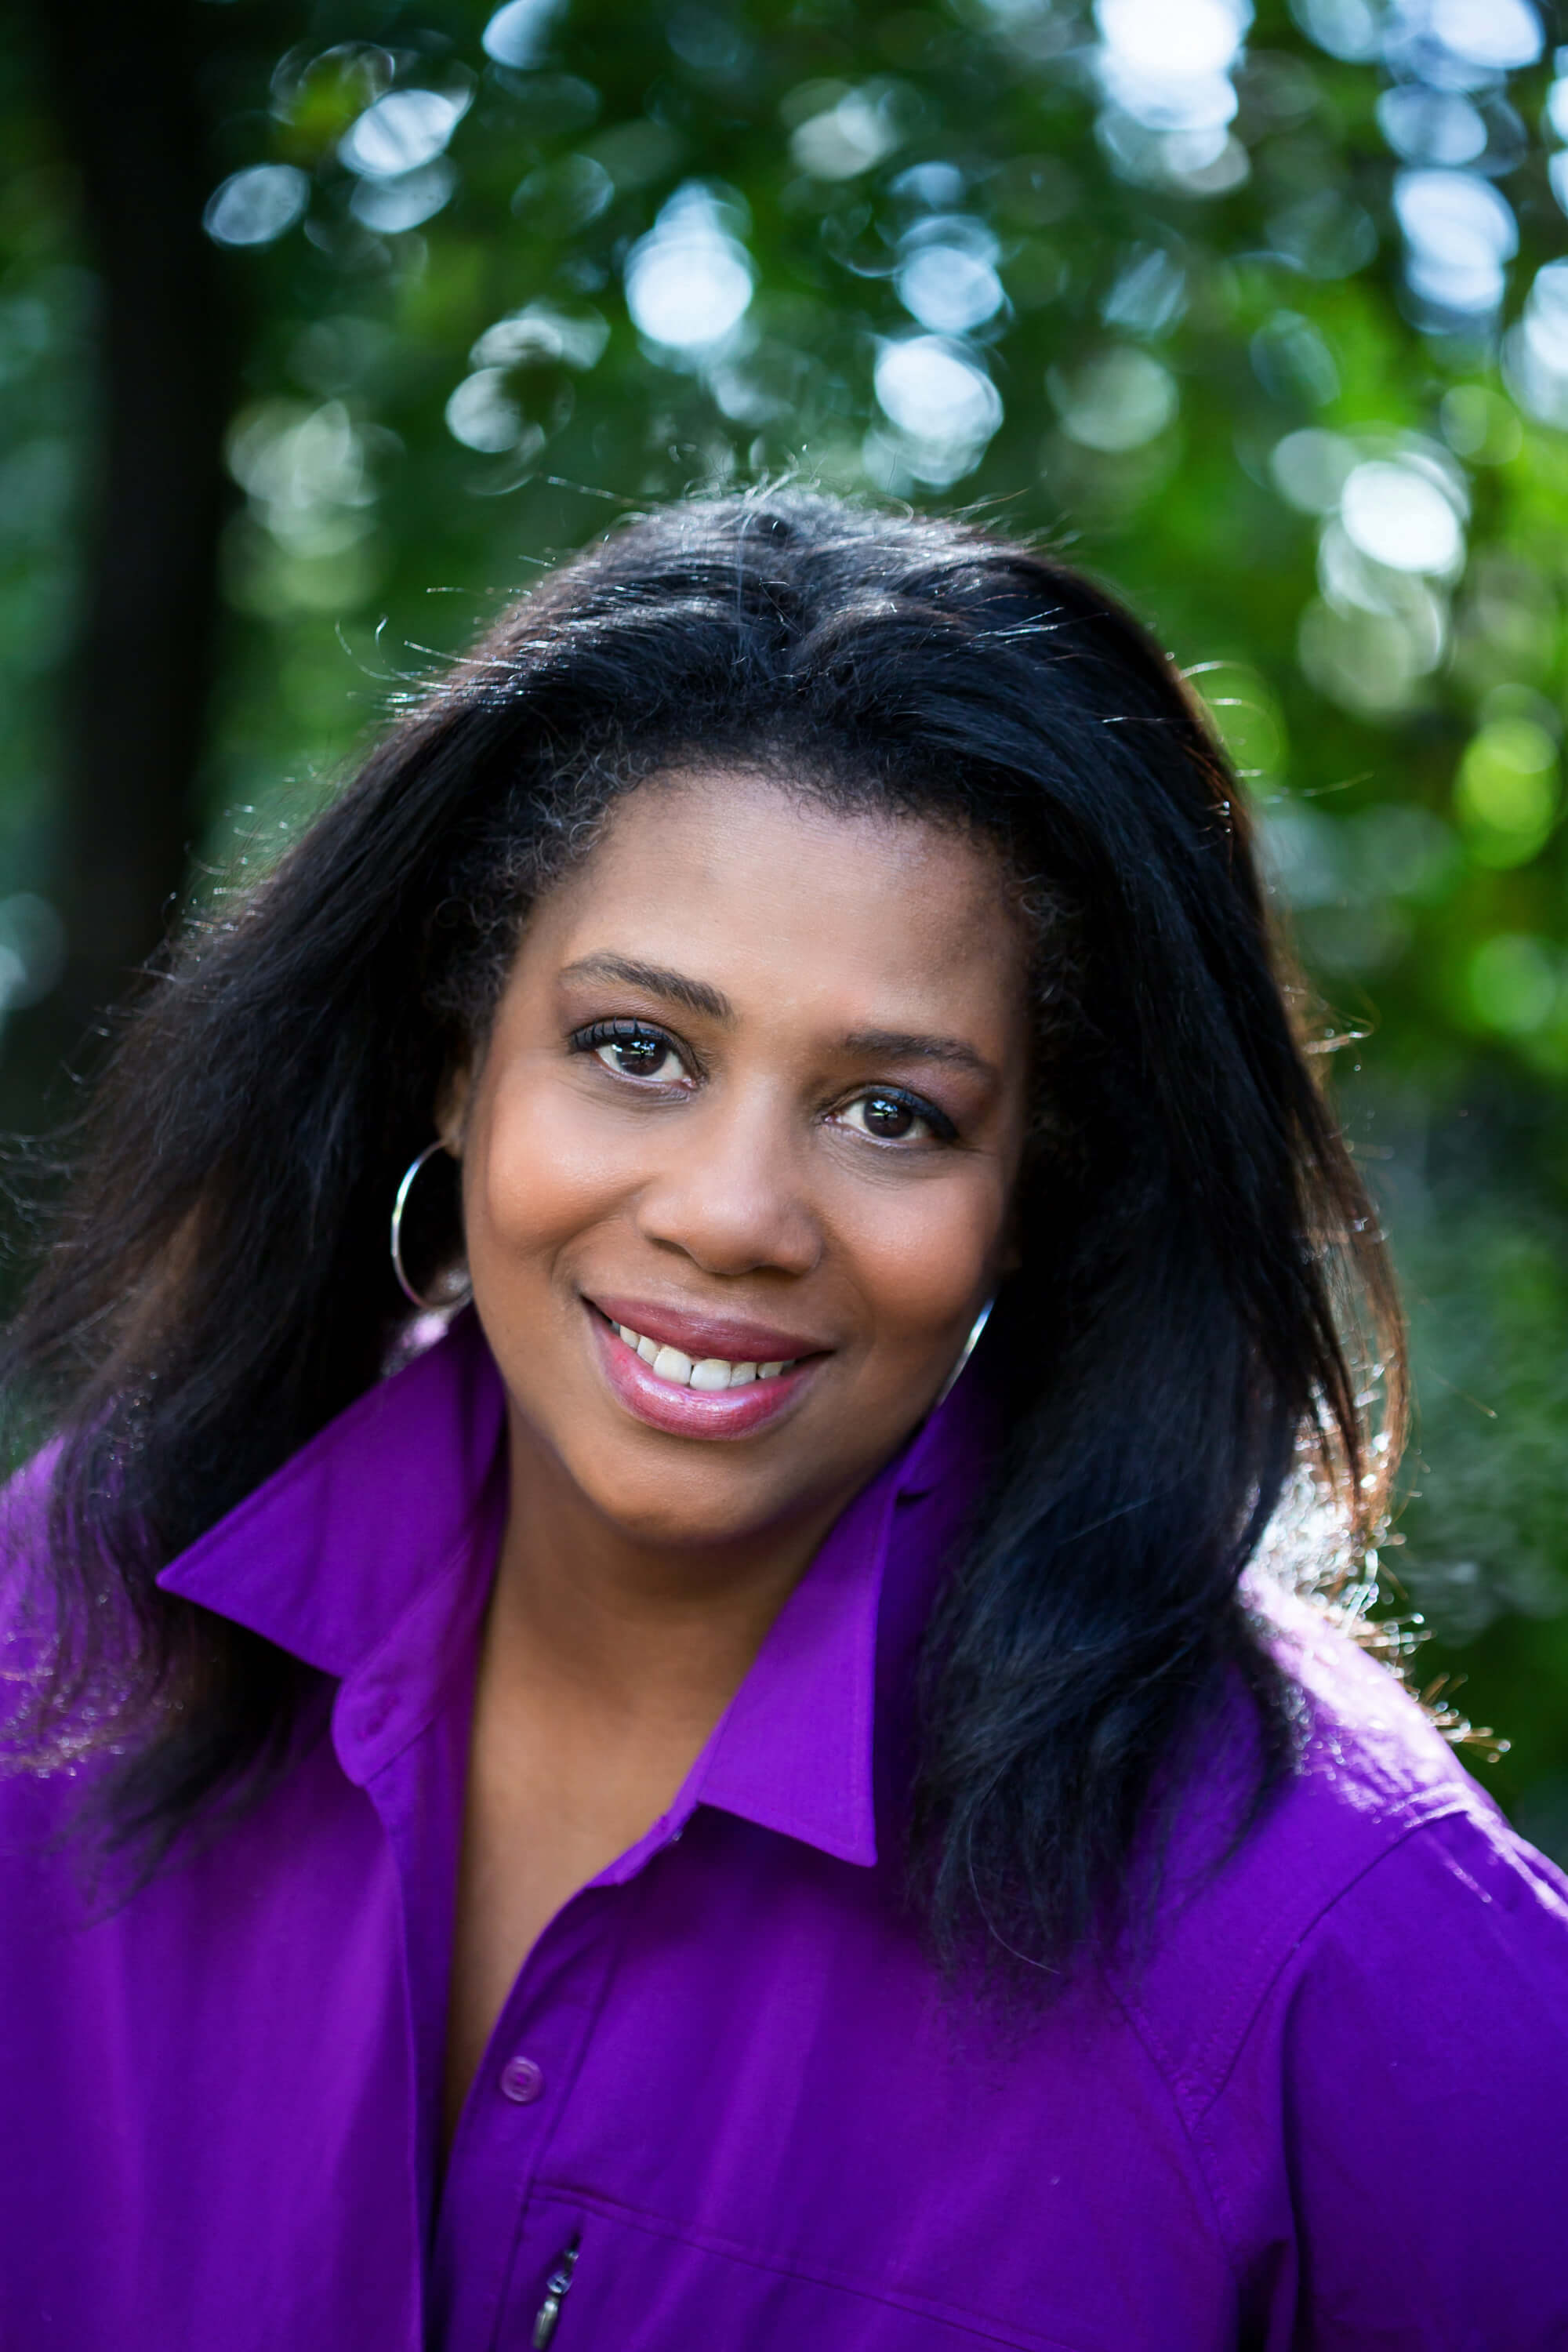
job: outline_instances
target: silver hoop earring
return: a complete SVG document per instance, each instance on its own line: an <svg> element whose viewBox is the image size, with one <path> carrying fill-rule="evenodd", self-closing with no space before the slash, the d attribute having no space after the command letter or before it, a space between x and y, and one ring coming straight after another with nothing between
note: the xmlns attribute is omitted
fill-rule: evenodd
<svg viewBox="0 0 1568 2352"><path fill-rule="evenodd" d="M410 1281L402 1256L402 1230L404 1215L415 1183L425 1164L446 1147L438 1138L417 1153L402 1176L395 1194L390 1226L390 1253L395 1278L404 1294L414 1306L426 1312L445 1314L456 1311L472 1297L472 1283L466 1276L449 1294L434 1299L422 1295Z"/></svg>
<svg viewBox="0 0 1568 2352"><path fill-rule="evenodd" d="M938 1395L931 1409L935 1411L946 1401L969 1362L984 1330L996 1301L994 1293L983 1306L969 1332L956 1362Z"/></svg>

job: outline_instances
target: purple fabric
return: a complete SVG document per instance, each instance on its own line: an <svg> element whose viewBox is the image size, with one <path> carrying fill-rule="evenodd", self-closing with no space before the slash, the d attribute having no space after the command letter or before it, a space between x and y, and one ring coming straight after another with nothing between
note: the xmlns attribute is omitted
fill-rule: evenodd
<svg viewBox="0 0 1568 2352"><path fill-rule="evenodd" d="M463 1760L476 1642L502 1508L502 1397L470 1317L446 1341L361 1402L166 1573L164 1584L264 1633L338 1679L331 1727L264 1802L138 1892L84 1873L64 1832L89 1776L0 1781L0 2344L6 2352L522 2352L556 2274L554 2352L947 2352L985 2344L1048 2352L1263 2352L1568 2346L1568 1886L1514 1837L1384 1674L1297 1610L1281 1631L1312 1725L1304 1769L1228 1862L1220 1858L1245 1719L1237 1715L1186 1805L1155 1933L1141 1951L1005 2021L932 1977L904 1906L888 1811L912 1645L974 1475L967 1382L830 1535L668 1815L561 1912L506 2002L438 2185L436 2120Z"/></svg>

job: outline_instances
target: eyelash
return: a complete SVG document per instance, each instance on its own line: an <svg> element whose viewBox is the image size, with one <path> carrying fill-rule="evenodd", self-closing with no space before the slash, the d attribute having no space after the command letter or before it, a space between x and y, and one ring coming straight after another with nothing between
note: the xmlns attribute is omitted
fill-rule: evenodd
<svg viewBox="0 0 1568 2352"><path fill-rule="evenodd" d="M638 1045L661 1047L675 1056L689 1075L696 1058L669 1034L656 1025L633 1018L597 1020L571 1034L567 1043L574 1053L602 1055L604 1049ZM932 1141L947 1145L958 1140L958 1131L952 1121L932 1103L898 1086L884 1085L862 1088L843 1108L872 1100L893 1104L924 1124ZM654 1087L671 1083L656 1078L638 1078L632 1071L611 1071L636 1086ZM895 1150L909 1139L866 1138Z"/></svg>
<svg viewBox="0 0 1568 2352"><path fill-rule="evenodd" d="M668 1033L655 1025L632 1018L598 1020L574 1033L568 1042L573 1051L599 1054L606 1047L626 1047L637 1044L660 1047L674 1055L687 1071L700 1073L700 1066L695 1066L695 1057ZM612 1073L639 1084L659 1084L659 1080L638 1079L633 1072L625 1070Z"/></svg>

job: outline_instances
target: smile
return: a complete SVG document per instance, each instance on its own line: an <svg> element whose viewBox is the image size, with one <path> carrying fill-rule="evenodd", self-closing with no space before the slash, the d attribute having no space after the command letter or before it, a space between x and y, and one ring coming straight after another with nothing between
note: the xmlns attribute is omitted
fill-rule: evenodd
<svg viewBox="0 0 1568 2352"><path fill-rule="evenodd" d="M777 1361L734 1360L710 1356L695 1361L680 1349L640 1334L626 1325L616 1326L624 1344L635 1350L655 1378L674 1387L713 1392L743 1386L758 1380L774 1380L794 1368L794 1360Z"/></svg>
<svg viewBox="0 0 1568 2352"><path fill-rule="evenodd" d="M787 1415L805 1397L832 1351L762 1355L760 1347L786 1340L787 1334L756 1326L752 1352L746 1352L746 1340L753 1336L742 1324L651 1307L645 1318L667 1328L650 1334L626 1318L636 1304L630 1301L586 1301L595 1352L607 1386L621 1407L637 1420L668 1434L709 1440L750 1437Z"/></svg>

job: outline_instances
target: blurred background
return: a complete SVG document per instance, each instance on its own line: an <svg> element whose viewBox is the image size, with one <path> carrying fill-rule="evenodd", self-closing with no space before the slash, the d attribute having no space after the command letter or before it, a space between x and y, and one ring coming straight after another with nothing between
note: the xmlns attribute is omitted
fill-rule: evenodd
<svg viewBox="0 0 1568 2352"><path fill-rule="evenodd" d="M1510 1744L1478 1771L1535 1839L1568 1861L1568 892L1560 761L1568 664L1568 32L1532 1L1237 0L161 0L11 10L0 39L0 1128L29 1135L68 1110L89 1031L180 901L270 859L389 711L539 568L645 500L786 469L1039 533L1131 598L1208 700L1256 798L1276 887L1340 1035L1331 1084L1391 1230L1413 1319L1420 1416L1381 1601L1426 1630L1415 1673Z"/></svg>

